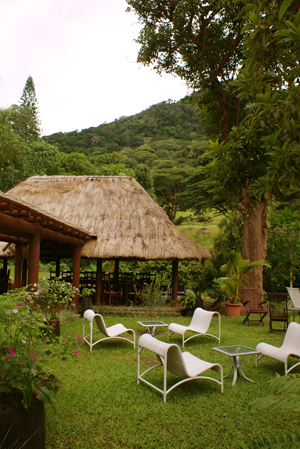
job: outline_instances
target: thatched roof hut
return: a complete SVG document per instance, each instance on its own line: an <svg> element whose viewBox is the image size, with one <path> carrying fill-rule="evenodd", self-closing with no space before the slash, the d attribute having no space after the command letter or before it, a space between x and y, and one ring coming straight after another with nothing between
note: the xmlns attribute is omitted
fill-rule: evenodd
<svg viewBox="0 0 300 449"><path fill-rule="evenodd" d="M92 240L85 243L81 250L81 256L89 258L128 260L132 259L145 260L196 260L203 261L212 257L210 253L203 247L185 237L170 220L164 211L149 195L134 178L115 176L34 176L22 182L9 191L10 194L32 204L97 236L97 240Z"/></svg>

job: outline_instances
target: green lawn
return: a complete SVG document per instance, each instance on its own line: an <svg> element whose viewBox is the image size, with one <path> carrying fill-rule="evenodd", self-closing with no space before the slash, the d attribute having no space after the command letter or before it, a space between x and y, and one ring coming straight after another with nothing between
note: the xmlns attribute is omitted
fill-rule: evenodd
<svg viewBox="0 0 300 449"><path fill-rule="evenodd" d="M137 385L137 350L128 343L111 340L95 345L92 354L86 344L78 343L79 353L77 360L70 360L63 362L52 361L53 371L65 386L57 393L56 414L50 406L46 406L46 449L69 448L95 449L106 448L156 449L160 448L201 449L238 448L241 443L246 442L260 435L270 435L282 431L294 431L299 423L299 414L292 411L257 410L251 413L249 405L252 401L261 397L268 391L270 380L276 376L276 372L283 376L284 369L283 364L271 359L263 358L255 369L255 356L247 356L243 361L243 369L246 376L254 380L254 383L247 382L243 377L239 377L235 386L231 385L232 375L224 379L224 393L220 393L220 386L207 380L192 381L178 387L169 394L165 404L161 394L144 384ZM221 345L244 344L254 348L260 342L265 341L280 347L283 339L283 334L268 334L268 326L254 325L242 325L243 317L231 319L222 315L221 336ZM205 360L222 364L225 375L231 366L229 358L213 350L213 346L218 346L218 341L208 337L197 337L186 344L185 350ZM105 319L107 326L120 322L136 330L137 341L143 330L137 322L141 317L128 316L120 318L116 316L107 316ZM62 326L62 335L82 337L82 318L76 318L74 322ZM175 322L187 324L191 321L188 317L159 316L167 323ZM153 380L162 386L162 370L154 370L150 375ZM154 361L154 357L150 352L142 351L142 360L146 363ZM157 338L163 341L168 341L166 328L157 332ZM217 332L218 319L213 317L211 328L213 335ZM181 345L181 336L172 335L172 342ZM175 376L169 375L169 382L174 381ZM300 369L296 368L295 372L300 374ZM211 372L217 377L217 373Z"/></svg>

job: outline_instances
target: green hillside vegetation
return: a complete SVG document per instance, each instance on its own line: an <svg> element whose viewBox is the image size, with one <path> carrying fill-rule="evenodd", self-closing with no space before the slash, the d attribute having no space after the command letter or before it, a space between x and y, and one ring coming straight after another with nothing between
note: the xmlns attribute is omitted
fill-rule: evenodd
<svg viewBox="0 0 300 449"><path fill-rule="evenodd" d="M125 148L137 149L141 148L137 153L137 157L144 158L144 156L139 154L143 151L143 145L156 142L156 145L152 148L157 151L178 151L182 150L182 145L185 141L189 142L196 141L203 138L203 133L199 126L199 116L197 112L197 107L192 105L188 99L178 102L166 101L150 107L146 110L129 117L121 117L110 124L105 123L97 127L93 127L80 131L76 131L65 133L57 133L43 138L48 142L56 146L61 151L67 153L77 152L89 155L100 155L115 152L119 152ZM179 142L174 148L174 140ZM162 141L167 141L166 145L161 144Z"/></svg>
<svg viewBox="0 0 300 449"><path fill-rule="evenodd" d="M70 175L122 175L133 176L164 209L174 223L178 211L185 211L185 206L180 196L186 189L184 182L193 170L207 162L203 156L208 147L208 142L201 128L198 108L192 103L189 97L178 102L166 101L152 106L146 110L130 117L122 117L114 122L87 129L65 133L57 133L43 138L45 142L57 147L62 156L62 173Z"/></svg>

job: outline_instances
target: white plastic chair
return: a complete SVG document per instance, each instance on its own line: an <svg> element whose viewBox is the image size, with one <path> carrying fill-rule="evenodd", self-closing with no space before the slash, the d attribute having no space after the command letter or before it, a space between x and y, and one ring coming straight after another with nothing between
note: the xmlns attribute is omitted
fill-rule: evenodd
<svg viewBox="0 0 300 449"><path fill-rule="evenodd" d="M134 349L135 347L135 332L133 329L129 329L125 328L123 324L116 324L109 327L106 327L103 317L99 314L96 314L93 310L89 309L84 312L83 319L83 339L90 347L90 351L92 351L93 346L102 341L108 339L120 339L125 340L133 344ZM93 343L93 335L101 332L106 336L98 340ZM86 335L85 332L85 321L87 320L89 321L90 329L90 333ZM93 325L94 317L99 330L94 332L93 329ZM133 340L124 337L125 332L132 334Z"/></svg>
<svg viewBox="0 0 300 449"><path fill-rule="evenodd" d="M288 303L288 311L292 311L293 313L293 319L295 322L295 312L296 312L300 313L300 289L298 288L296 288L286 287L290 298L290 300Z"/></svg>
<svg viewBox="0 0 300 449"><path fill-rule="evenodd" d="M171 323L168 327L168 334L167 338L169 342L169 336L175 333L182 335L182 348L186 342L195 337L201 335L206 335L216 339L220 342L221 322L219 313L215 311L207 311L201 308L196 308L193 315L190 325L186 326L175 323ZM219 319L219 327L218 336L207 333L212 319L213 315L217 315ZM185 340L184 338L186 331L191 331L196 333Z"/></svg>
<svg viewBox="0 0 300 449"><path fill-rule="evenodd" d="M264 356L266 356L276 360L284 363L284 370L286 375L297 366L300 365L300 363L298 360L300 357L300 324L293 322L288 326L282 346L278 348L272 345L265 343L259 343L256 348L262 355L257 358L256 363L257 367L257 360L259 360ZM288 369L288 360L289 356L297 357L297 363L293 365Z"/></svg>
<svg viewBox="0 0 300 449"><path fill-rule="evenodd" d="M210 363L202 360L187 352L182 353L178 345L162 342L156 339L149 334L143 334L140 338L138 344L138 375L137 384L141 381L163 394L163 399L166 403L166 396L176 387L188 381L198 379L206 379L214 381L221 386L221 392L223 392L223 369L221 365L217 363ZM141 374L140 371L140 357L141 353L144 348L156 354L158 359L159 363L149 368ZM162 390L142 377L150 371L163 365L164 374L163 385L163 390ZM167 389L167 371L184 378L181 380ZM214 378L199 375L210 369L211 369L220 373L220 381Z"/></svg>

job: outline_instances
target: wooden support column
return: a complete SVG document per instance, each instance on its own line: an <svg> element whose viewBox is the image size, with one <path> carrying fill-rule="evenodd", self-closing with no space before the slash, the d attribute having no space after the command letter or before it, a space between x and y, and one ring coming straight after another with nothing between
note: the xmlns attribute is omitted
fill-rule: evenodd
<svg viewBox="0 0 300 449"><path fill-rule="evenodd" d="M78 246L73 248L73 286L79 289L80 285L80 269L81 251L81 247ZM79 294L76 294L74 298L73 297L73 301L75 305L75 310L77 314L79 310Z"/></svg>
<svg viewBox="0 0 300 449"><path fill-rule="evenodd" d="M28 266L28 262L26 258L25 257L22 261L22 287L27 285L27 280Z"/></svg>
<svg viewBox="0 0 300 449"><path fill-rule="evenodd" d="M60 256L56 256L56 273L55 275L58 279L60 276Z"/></svg>
<svg viewBox="0 0 300 449"><path fill-rule="evenodd" d="M177 305L178 287L178 259L176 259L172 261L172 303L174 306Z"/></svg>
<svg viewBox="0 0 300 449"><path fill-rule="evenodd" d="M103 287L102 268L102 259L97 259L97 264L96 283L96 305L98 306L103 304Z"/></svg>
<svg viewBox="0 0 300 449"><path fill-rule="evenodd" d="M28 285L31 285L38 284L39 280L39 269L40 247L40 243L41 237L39 233L37 233L30 237L29 243L28 266Z"/></svg>
<svg viewBox="0 0 300 449"><path fill-rule="evenodd" d="M7 259L5 256L3 259L3 271L5 274L6 276L7 274Z"/></svg>
<svg viewBox="0 0 300 449"><path fill-rule="evenodd" d="M14 281L14 289L20 288L21 286L21 279L22 259L22 245L21 243L17 243L15 246L14 262L15 266Z"/></svg>

